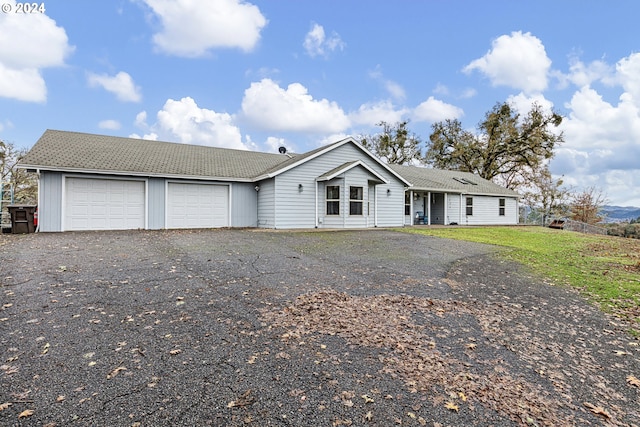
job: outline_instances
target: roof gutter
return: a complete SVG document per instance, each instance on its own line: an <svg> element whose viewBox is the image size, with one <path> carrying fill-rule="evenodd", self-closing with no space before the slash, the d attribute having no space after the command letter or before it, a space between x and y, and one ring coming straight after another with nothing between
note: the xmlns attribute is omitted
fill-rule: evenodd
<svg viewBox="0 0 640 427"><path fill-rule="evenodd" d="M194 175L170 174L165 174L146 172L122 171L95 170L91 169L66 168L62 167L55 167L55 170L51 167L45 167L38 165L28 165L17 165L18 168L25 169L29 169L35 171L39 174L42 171L51 171L67 173L89 174L104 175L128 176L147 177L194 180L213 181L222 181L243 182L252 183L257 181L253 178L235 177L217 177Z"/></svg>

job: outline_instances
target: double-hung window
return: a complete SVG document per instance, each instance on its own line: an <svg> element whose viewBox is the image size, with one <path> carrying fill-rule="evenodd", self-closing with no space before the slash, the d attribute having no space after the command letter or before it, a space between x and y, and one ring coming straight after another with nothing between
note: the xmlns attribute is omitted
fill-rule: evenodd
<svg viewBox="0 0 640 427"><path fill-rule="evenodd" d="M363 187L358 187L350 186L349 199L349 215L363 215Z"/></svg>
<svg viewBox="0 0 640 427"><path fill-rule="evenodd" d="M499 201L499 216L505 216L505 200L504 198L500 198Z"/></svg>
<svg viewBox="0 0 640 427"><path fill-rule="evenodd" d="M340 215L340 186L326 186L326 215Z"/></svg>
<svg viewBox="0 0 640 427"><path fill-rule="evenodd" d="M472 216L473 214L473 197L466 197L466 215L468 216Z"/></svg>

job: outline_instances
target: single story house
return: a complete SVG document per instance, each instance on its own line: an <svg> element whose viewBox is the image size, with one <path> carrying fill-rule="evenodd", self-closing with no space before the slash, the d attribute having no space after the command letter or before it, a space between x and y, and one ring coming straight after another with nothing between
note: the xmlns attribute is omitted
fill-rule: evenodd
<svg viewBox="0 0 640 427"><path fill-rule="evenodd" d="M49 232L80 230L205 228L226 227L297 228L346 228L391 227L416 224L416 213L422 213L418 219L425 224L516 224L518 220L518 194L471 174L405 166L387 165L350 137L302 154L265 153L53 130L47 130L21 161L19 167L38 173L38 231Z"/></svg>

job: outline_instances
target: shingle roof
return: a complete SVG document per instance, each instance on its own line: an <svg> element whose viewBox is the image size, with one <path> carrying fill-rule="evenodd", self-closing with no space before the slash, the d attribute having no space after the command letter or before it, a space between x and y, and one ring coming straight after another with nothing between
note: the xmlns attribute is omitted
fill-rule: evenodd
<svg viewBox="0 0 640 427"><path fill-rule="evenodd" d="M413 184L412 190L456 192L466 194L501 195L501 196L518 197L518 193L501 186L472 173L466 172L453 171L414 166L390 165L391 168Z"/></svg>
<svg viewBox="0 0 640 427"><path fill-rule="evenodd" d="M47 130L33 147L21 160L20 167L33 169L124 174L218 180L255 181L281 172L302 163L307 159L353 140L348 138L302 154L286 155L137 139L54 130ZM468 194L484 194L517 197L517 193L467 172L448 171L412 166L388 165L389 169L411 185L413 190L458 192Z"/></svg>
<svg viewBox="0 0 640 427"><path fill-rule="evenodd" d="M127 173L139 175L177 176L212 179L251 180L265 171L275 167L289 160L288 156L276 154L183 144L108 136L53 130L47 130L20 163L22 167L76 171L90 171L118 173Z"/></svg>

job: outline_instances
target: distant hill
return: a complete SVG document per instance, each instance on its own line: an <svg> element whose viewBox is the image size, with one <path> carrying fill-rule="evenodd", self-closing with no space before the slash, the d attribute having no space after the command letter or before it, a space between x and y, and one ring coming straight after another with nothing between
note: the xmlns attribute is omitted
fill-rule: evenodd
<svg viewBox="0 0 640 427"><path fill-rule="evenodd" d="M640 217L640 207L627 207L604 205L600 212L605 216L605 222L610 223L623 222Z"/></svg>

